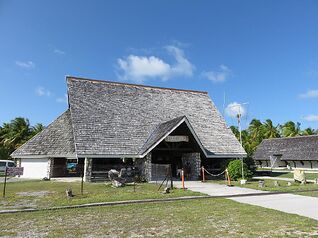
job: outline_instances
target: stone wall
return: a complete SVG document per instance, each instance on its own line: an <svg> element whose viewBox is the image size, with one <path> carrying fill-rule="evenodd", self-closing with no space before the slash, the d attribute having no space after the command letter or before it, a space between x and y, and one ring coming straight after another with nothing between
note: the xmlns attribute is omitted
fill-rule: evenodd
<svg viewBox="0 0 318 238"><path fill-rule="evenodd" d="M143 158L136 158L135 163L135 167L138 168L139 172L140 172L140 176L146 180L147 181L151 181L152 177L151 168L151 160L152 156L151 153L149 153Z"/></svg>
<svg viewBox="0 0 318 238"><path fill-rule="evenodd" d="M48 159L47 174L47 178L50 179L52 177L53 173L54 162L54 158L50 158Z"/></svg>
<svg viewBox="0 0 318 238"><path fill-rule="evenodd" d="M201 153L185 153L183 154L182 155L182 163L186 174L188 171L188 174L187 179L194 180L198 180L200 176L201 163L200 154Z"/></svg>
<svg viewBox="0 0 318 238"><path fill-rule="evenodd" d="M200 153L184 153L182 156L182 162L184 166L187 165L189 166L189 175L187 179L193 180L197 180L200 178L201 162ZM155 179L157 179L153 177L153 172L152 170L154 166L152 166L151 160L152 156L149 152L144 158L138 159L135 160L135 165L138 169L140 171L140 175L147 181L150 181Z"/></svg>

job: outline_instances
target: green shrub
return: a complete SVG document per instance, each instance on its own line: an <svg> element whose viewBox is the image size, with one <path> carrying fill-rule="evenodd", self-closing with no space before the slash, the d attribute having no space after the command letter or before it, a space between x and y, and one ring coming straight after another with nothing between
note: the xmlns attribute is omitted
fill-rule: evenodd
<svg viewBox="0 0 318 238"><path fill-rule="evenodd" d="M228 165L227 170L228 168L229 177L230 175L231 180L237 180L241 178L242 178L242 161L238 159L231 161ZM243 163L244 177L246 179L250 178L252 177L252 173L248 168L247 164L245 163Z"/></svg>

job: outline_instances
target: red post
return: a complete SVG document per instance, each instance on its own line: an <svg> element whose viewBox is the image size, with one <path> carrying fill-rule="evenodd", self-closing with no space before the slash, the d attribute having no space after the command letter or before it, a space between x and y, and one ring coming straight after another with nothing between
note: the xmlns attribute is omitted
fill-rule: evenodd
<svg viewBox="0 0 318 238"><path fill-rule="evenodd" d="M182 184L182 188L185 189L184 180L184 171L182 168L181 172Z"/></svg>
<svg viewBox="0 0 318 238"><path fill-rule="evenodd" d="M203 165L202 168L202 182L205 182L205 170Z"/></svg>

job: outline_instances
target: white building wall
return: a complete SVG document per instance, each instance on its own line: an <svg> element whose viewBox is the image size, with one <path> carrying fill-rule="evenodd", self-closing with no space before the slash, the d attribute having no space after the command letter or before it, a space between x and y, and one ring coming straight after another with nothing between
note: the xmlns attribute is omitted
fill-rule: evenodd
<svg viewBox="0 0 318 238"><path fill-rule="evenodd" d="M41 179L45 177L49 177L48 174L48 167L49 163L48 162L48 158L42 158L40 159L21 159L21 167L24 167L24 171L22 176L20 177L25 178Z"/></svg>

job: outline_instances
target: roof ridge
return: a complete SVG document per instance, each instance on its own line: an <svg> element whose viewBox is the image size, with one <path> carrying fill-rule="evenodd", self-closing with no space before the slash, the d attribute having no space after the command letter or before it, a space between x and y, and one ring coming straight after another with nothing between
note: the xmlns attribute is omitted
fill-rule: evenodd
<svg viewBox="0 0 318 238"><path fill-rule="evenodd" d="M272 138L267 138L263 140L269 140L267 141L274 140L289 139L296 139L303 138L314 137L318 137L318 135L297 135L299 136L288 137Z"/></svg>
<svg viewBox="0 0 318 238"><path fill-rule="evenodd" d="M172 88L156 86L146 85L129 83L119 82L107 80L92 79L80 77L71 76L67 75L66 78L66 80L78 80L91 82L108 84L121 85L135 87L139 87L156 89L167 90L185 92L190 92L195 93L208 94L208 92L206 91L195 90L183 89Z"/></svg>

